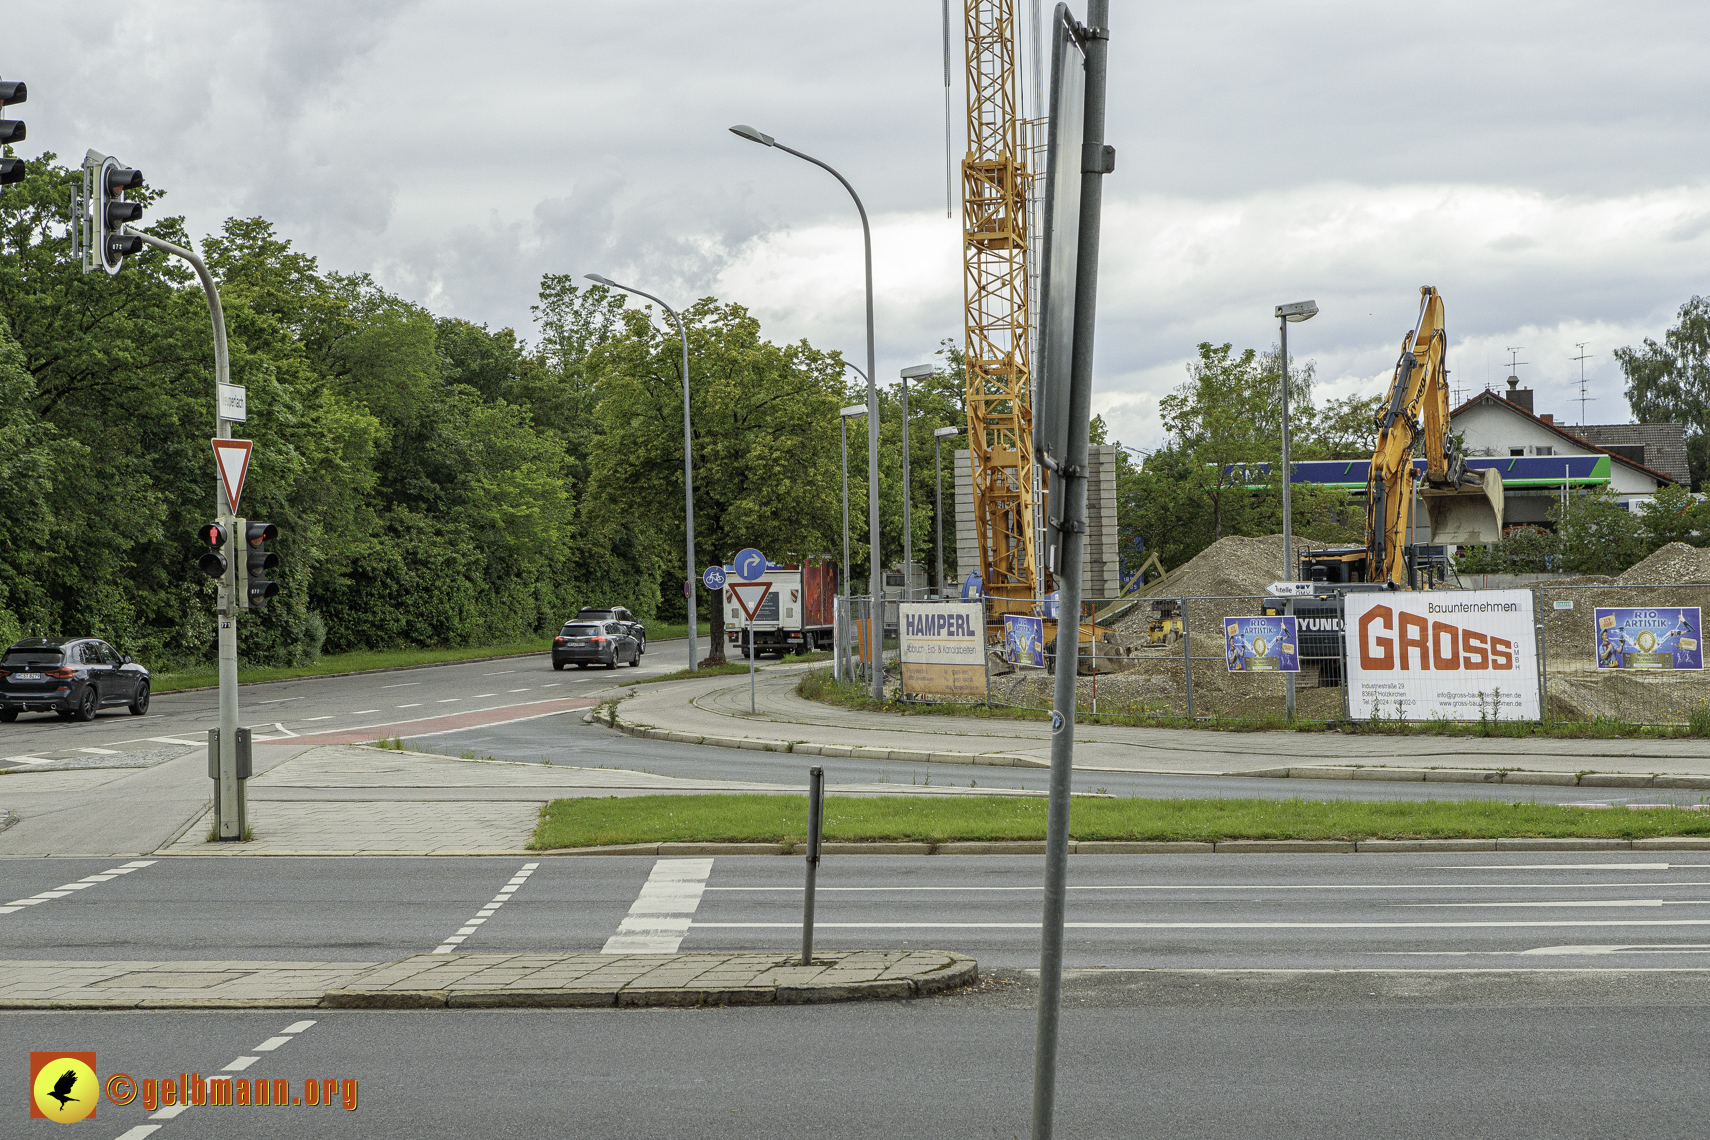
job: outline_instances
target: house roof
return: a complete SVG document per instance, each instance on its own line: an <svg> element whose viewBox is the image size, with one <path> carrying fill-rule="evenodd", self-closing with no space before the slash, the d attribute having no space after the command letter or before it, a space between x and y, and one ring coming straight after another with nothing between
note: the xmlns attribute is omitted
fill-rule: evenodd
<svg viewBox="0 0 1710 1140"><path fill-rule="evenodd" d="M1644 458L1651 465L1684 484L1690 479L1685 425L1676 423L1636 423L1620 424L1581 425L1575 427L1575 434L1603 448L1613 445L1638 445L1644 447Z"/></svg>
<svg viewBox="0 0 1710 1140"><path fill-rule="evenodd" d="M1575 446L1609 456L1614 462L1635 470L1664 483L1679 483L1683 480L1663 471L1626 458L1577 435L1511 402L1492 390L1486 389L1452 410L1450 414L1451 419L1465 411L1485 403L1497 405L1503 409L1559 436ZM1611 439L1611 443L1624 442ZM1664 426L1660 425L1634 425L1639 426Z"/></svg>

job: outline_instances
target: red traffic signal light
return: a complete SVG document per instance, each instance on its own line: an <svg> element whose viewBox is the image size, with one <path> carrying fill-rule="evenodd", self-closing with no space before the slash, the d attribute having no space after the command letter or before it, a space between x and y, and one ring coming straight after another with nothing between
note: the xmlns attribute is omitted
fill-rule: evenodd
<svg viewBox="0 0 1710 1140"><path fill-rule="evenodd" d="M240 584L240 596L251 610L265 610L267 600L277 595L279 590L278 583L267 578L267 573L279 566L280 560L276 553L262 548L262 544L277 539L278 528L270 522L244 520L243 527L247 548L239 562Z"/></svg>
<svg viewBox="0 0 1710 1140"><path fill-rule="evenodd" d="M198 559L198 568L209 577L219 579L226 575L228 564L226 557L221 551L227 540L227 531L224 525L216 521L203 525L198 532L198 540L210 549Z"/></svg>

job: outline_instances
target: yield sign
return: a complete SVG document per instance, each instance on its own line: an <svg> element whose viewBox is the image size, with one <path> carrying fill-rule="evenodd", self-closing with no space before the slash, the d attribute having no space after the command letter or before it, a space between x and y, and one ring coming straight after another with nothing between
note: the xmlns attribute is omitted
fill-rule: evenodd
<svg viewBox="0 0 1710 1140"><path fill-rule="evenodd" d="M253 447L253 441L245 439L216 439L212 441L217 466L231 514L236 515Z"/></svg>
<svg viewBox="0 0 1710 1140"><path fill-rule="evenodd" d="M772 582L727 582L725 589L733 594L749 621L753 622L762 602L772 589Z"/></svg>

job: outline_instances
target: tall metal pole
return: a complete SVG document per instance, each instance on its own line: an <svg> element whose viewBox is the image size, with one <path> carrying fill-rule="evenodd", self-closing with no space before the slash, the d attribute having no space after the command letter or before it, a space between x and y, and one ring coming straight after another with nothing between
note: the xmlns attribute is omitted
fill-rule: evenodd
<svg viewBox="0 0 1710 1140"><path fill-rule="evenodd" d="M945 592L942 532L942 473L940 443L940 437L935 433L934 438L935 499L934 521L935 525L935 580L938 594L941 600Z"/></svg>
<svg viewBox="0 0 1710 1140"><path fill-rule="evenodd" d="M903 600L913 601L912 563L911 488L910 471L910 440L908 398L908 376L906 370L901 379L902 443L902 503L903 525Z"/></svg>
<svg viewBox="0 0 1710 1140"><path fill-rule="evenodd" d="M875 379L874 297L870 227L862 201L846 178L825 162L777 142L770 136L745 125L731 128L732 133L769 147L775 147L822 168L835 177L850 195L857 208L863 228L865 283L865 297L868 403L870 574L869 592L873 600L874 616L875 667L872 671L871 691L874 698L883 699L882 637L883 627L883 586L879 495L879 405Z"/></svg>
<svg viewBox="0 0 1710 1140"><path fill-rule="evenodd" d="M1067 455L1059 473L1064 506L1059 540L1061 544L1056 662L1045 880L1032 1122L1032 1140L1050 1140L1054 1127L1055 1084L1060 1017L1071 781L1087 488L1086 483L1104 157L1105 86L1108 37L1108 0L1090 0L1084 37L1085 67L1084 154L1098 159L1082 162L1082 173Z"/></svg>
<svg viewBox="0 0 1710 1140"><path fill-rule="evenodd" d="M217 838L221 841L242 841L247 824L246 788L238 778L237 733L239 711L236 613L239 601L236 590L237 559L247 556L246 536L237 532L233 512L225 499L222 482L216 470L215 488L216 512L227 528L228 570L220 580L218 598L218 634L219 774L215 810ZM142 240L146 245L183 259L193 267L205 291L214 332L216 374L215 411L215 439L231 439L230 422L219 414L219 386L230 383L228 344L221 303L214 280L202 259L194 252L127 226L125 232Z"/></svg>
<svg viewBox="0 0 1710 1140"><path fill-rule="evenodd" d="M1289 416L1290 412L1289 358L1287 338L1288 319L1279 313L1281 368L1281 402L1282 530L1284 542L1284 581L1293 582L1296 576L1294 553L1292 542L1292 520L1291 497L1292 471L1290 460ZM1293 721L1296 714L1296 674L1287 671L1284 675L1286 720ZM1285 601L1284 612L1292 616L1294 604L1291 596Z"/></svg>
<svg viewBox="0 0 1710 1140"><path fill-rule="evenodd" d="M684 326L675 310L656 296L596 274L587 274L587 278L607 287L620 289L648 299L659 305L671 318L677 327L682 349L681 371L683 406L686 550L687 576L686 580L688 669L692 672L698 670L698 650L697 583L693 503L692 442L688 343Z"/></svg>

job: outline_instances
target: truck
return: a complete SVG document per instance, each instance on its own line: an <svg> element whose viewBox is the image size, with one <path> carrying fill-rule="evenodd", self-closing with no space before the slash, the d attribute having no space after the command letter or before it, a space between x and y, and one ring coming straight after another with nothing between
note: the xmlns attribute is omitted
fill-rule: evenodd
<svg viewBox="0 0 1710 1140"><path fill-rule="evenodd" d="M752 626L756 654L782 656L790 652L803 653L832 646L834 635L834 609L837 590L837 568L828 556L804 557L799 563L768 564L766 571L757 581L770 582L771 588L759 606ZM749 621L728 586L724 589L725 624L731 648L747 656Z"/></svg>

